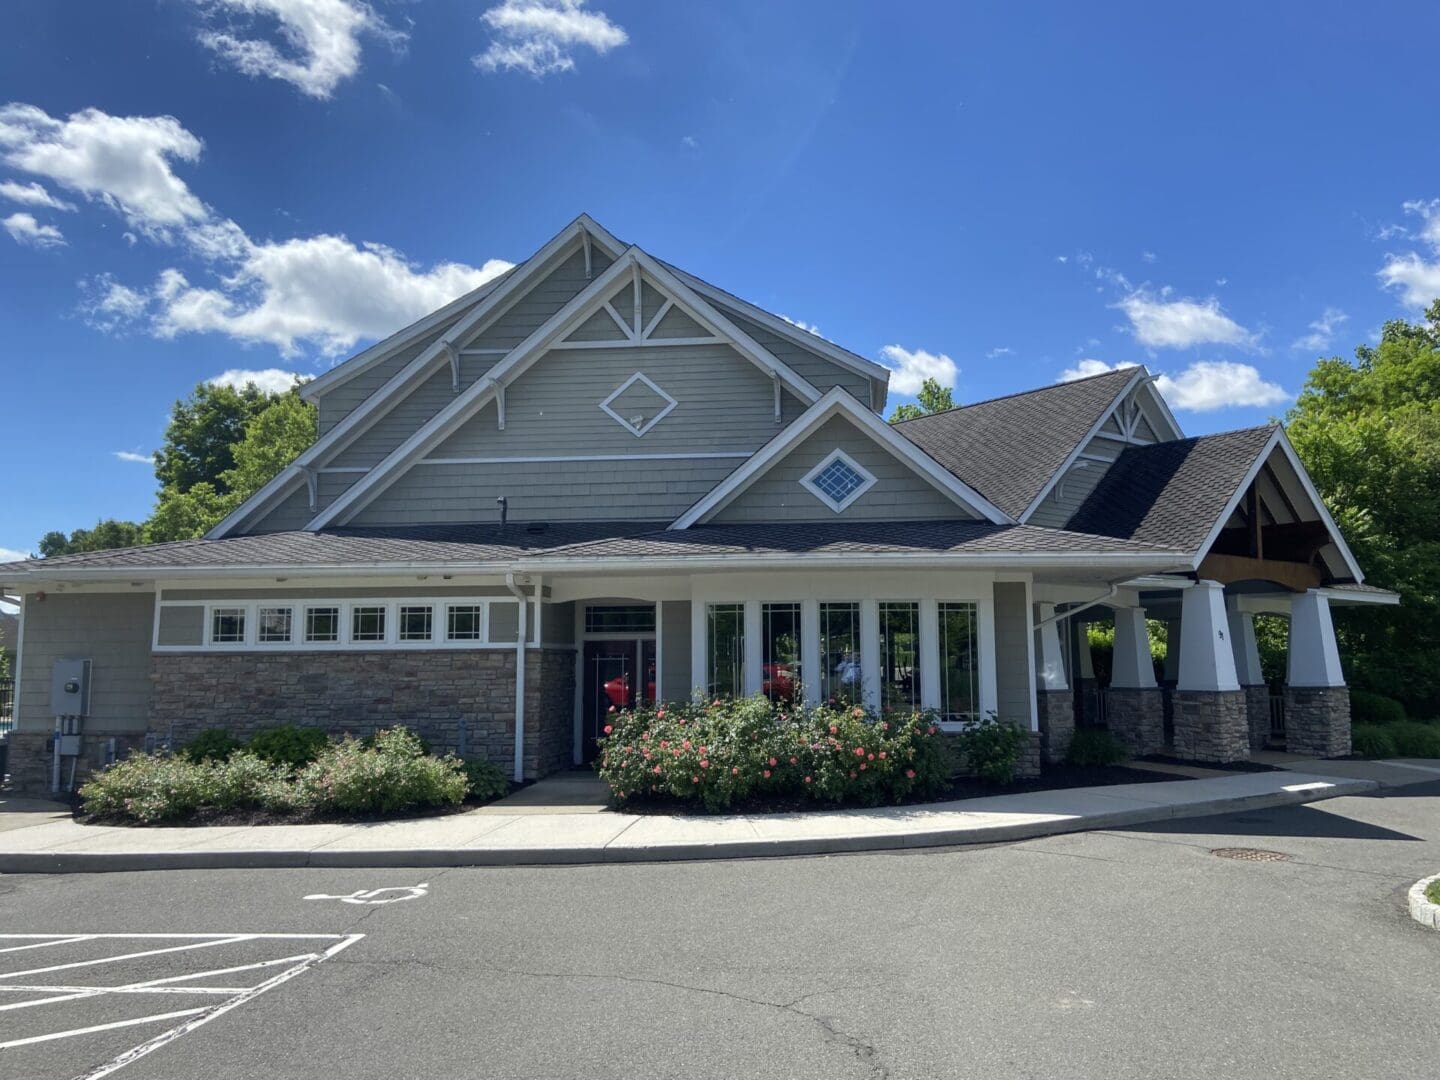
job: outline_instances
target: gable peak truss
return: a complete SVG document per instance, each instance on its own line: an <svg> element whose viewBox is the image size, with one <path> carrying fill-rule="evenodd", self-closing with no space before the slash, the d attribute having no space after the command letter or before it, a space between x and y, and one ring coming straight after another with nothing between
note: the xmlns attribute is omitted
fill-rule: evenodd
<svg viewBox="0 0 1440 1080"><path fill-rule="evenodd" d="M774 381L777 423L782 387L810 406L821 399L818 389L723 316L647 253L632 245L555 314L507 354L480 379L470 385L306 525L311 530L343 524L404 474L410 467L493 400L497 408L497 423L504 428L504 390L550 350L575 348L566 340L582 323L603 310L622 284L636 290L648 284L705 330L704 342L724 342ZM459 325L443 338L462 352L473 327ZM653 340L652 344L694 344L695 338ZM633 346L633 340L601 344Z"/></svg>
<svg viewBox="0 0 1440 1080"><path fill-rule="evenodd" d="M836 416L844 416L881 446L910 467L953 501L994 524L1013 524L1014 520L974 489L957 478L841 387L835 387L818 399L799 417L767 443L670 525L670 530L682 530L701 523L729 504L827 421ZM863 477L870 475L851 463ZM836 503L822 498L833 510ZM830 464L833 454L821 464Z"/></svg>

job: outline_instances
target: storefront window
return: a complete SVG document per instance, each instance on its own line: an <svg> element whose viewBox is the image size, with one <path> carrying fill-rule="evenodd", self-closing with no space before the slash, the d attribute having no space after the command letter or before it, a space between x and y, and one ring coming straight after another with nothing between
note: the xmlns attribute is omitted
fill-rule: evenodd
<svg viewBox="0 0 1440 1080"><path fill-rule="evenodd" d="M762 605L762 692L773 701L793 700L799 697L801 685L801 605L797 603L780 603Z"/></svg>
<svg viewBox="0 0 1440 1080"><path fill-rule="evenodd" d="M821 672L820 697L822 702L839 705L854 704L860 700L862 691L860 628L860 604L856 602L823 602L819 606Z"/></svg>
<svg viewBox="0 0 1440 1080"><path fill-rule="evenodd" d="M977 608L973 602L941 602L939 606L939 647L941 663L941 698L940 707L943 718L948 721L964 721L977 719L979 698L977 648L978 634Z"/></svg>
<svg viewBox="0 0 1440 1080"><path fill-rule="evenodd" d="M709 694L712 698L744 696L744 604L707 604L707 685Z"/></svg>
<svg viewBox="0 0 1440 1080"><path fill-rule="evenodd" d="M919 638L919 602L900 602L882 601L879 605L879 618L881 678L881 709L886 712L911 712L920 709Z"/></svg>

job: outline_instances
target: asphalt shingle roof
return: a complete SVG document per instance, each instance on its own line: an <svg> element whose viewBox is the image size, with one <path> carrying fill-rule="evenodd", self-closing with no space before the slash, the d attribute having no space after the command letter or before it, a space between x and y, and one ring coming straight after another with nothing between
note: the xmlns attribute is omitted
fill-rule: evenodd
<svg viewBox="0 0 1440 1080"><path fill-rule="evenodd" d="M669 557L708 557L722 555L939 553L962 554L1156 554L1164 550L1149 544L1024 525L1001 525L972 521L836 521L807 523L769 523L699 526L686 530L667 530L662 522L597 522L553 523L537 534L523 523L506 526L465 524L378 528L345 528L322 532L286 532L212 540L198 540L0 565L0 573L86 569L138 571L189 568L213 569L373 566L388 563L454 565L505 562L540 556L581 559Z"/></svg>
<svg viewBox="0 0 1440 1080"><path fill-rule="evenodd" d="M1079 443L1087 435L1137 372L1133 368L1121 370L977 403L899 423L895 429L1009 515L1019 518Z"/></svg>
<svg viewBox="0 0 1440 1080"><path fill-rule="evenodd" d="M1067 524L1068 529L1159 545L1172 550L1198 551L1260 453L1277 430L1274 424L1218 434L1125 449Z"/></svg>

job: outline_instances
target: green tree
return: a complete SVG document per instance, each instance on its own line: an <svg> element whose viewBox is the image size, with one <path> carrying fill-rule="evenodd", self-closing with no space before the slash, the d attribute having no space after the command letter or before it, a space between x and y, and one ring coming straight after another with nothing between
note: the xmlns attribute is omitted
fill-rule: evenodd
<svg viewBox="0 0 1440 1080"><path fill-rule="evenodd" d="M42 558L135 546L145 543L144 525L138 523L111 519L100 520L92 529L77 529L68 535L59 531L48 532L40 540L38 546L39 554Z"/></svg>
<svg viewBox="0 0 1440 1080"><path fill-rule="evenodd" d="M1318 361L1286 419L1290 437L1366 574L1366 582L1400 592L1401 607L1337 609L1335 619L1354 685L1401 699L1416 716L1440 716L1440 577L1440 386L1440 302L1436 300L1421 323L1388 322L1377 346L1359 346L1352 363L1337 357Z"/></svg>
<svg viewBox="0 0 1440 1080"><path fill-rule="evenodd" d="M221 495L228 490L222 475L235 466L234 449L243 437L247 424L274 399L251 381L241 388L206 382L198 385L188 398L174 402L161 449L156 452L155 474L162 491L187 492L198 483L211 483Z"/></svg>
<svg viewBox="0 0 1440 1080"><path fill-rule="evenodd" d="M951 388L944 387L935 378L925 378L917 395L917 404L905 403L896 407L889 419L892 424L898 422L953 409L954 405Z"/></svg>

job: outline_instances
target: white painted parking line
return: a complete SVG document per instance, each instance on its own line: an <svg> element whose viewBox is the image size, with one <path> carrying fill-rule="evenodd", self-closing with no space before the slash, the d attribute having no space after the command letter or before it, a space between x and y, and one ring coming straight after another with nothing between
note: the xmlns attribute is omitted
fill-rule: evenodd
<svg viewBox="0 0 1440 1080"><path fill-rule="evenodd" d="M92 944L97 941L184 942L173 945L10 972L0 972L0 994L41 994L38 998L0 1004L0 1013L34 1009L43 1022L45 1006L85 999L99 1002L133 1000L137 994L190 995L223 999L216 1003L23 1036L0 1042L1 1051L133 1027L179 1021L152 1038L79 1076L76 1080L99 1080L299 975L361 940L363 934L267 934L263 933L169 934L0 934L0 955L36 948ZM164 962L166 957L178 960L201 949L229 946L263 947L270 942L282 946L283 956L115 985L75 983L73 974L65 983L48 983L38 976L136 961L141 966ZM277 968L282 969L251 985L215 985L249 981L233 977L244 972L264 972ZM306 941L315 943L314 951L290 952L295 944ZM100 971L115 971L115 967L101 967Z"/></svg>

